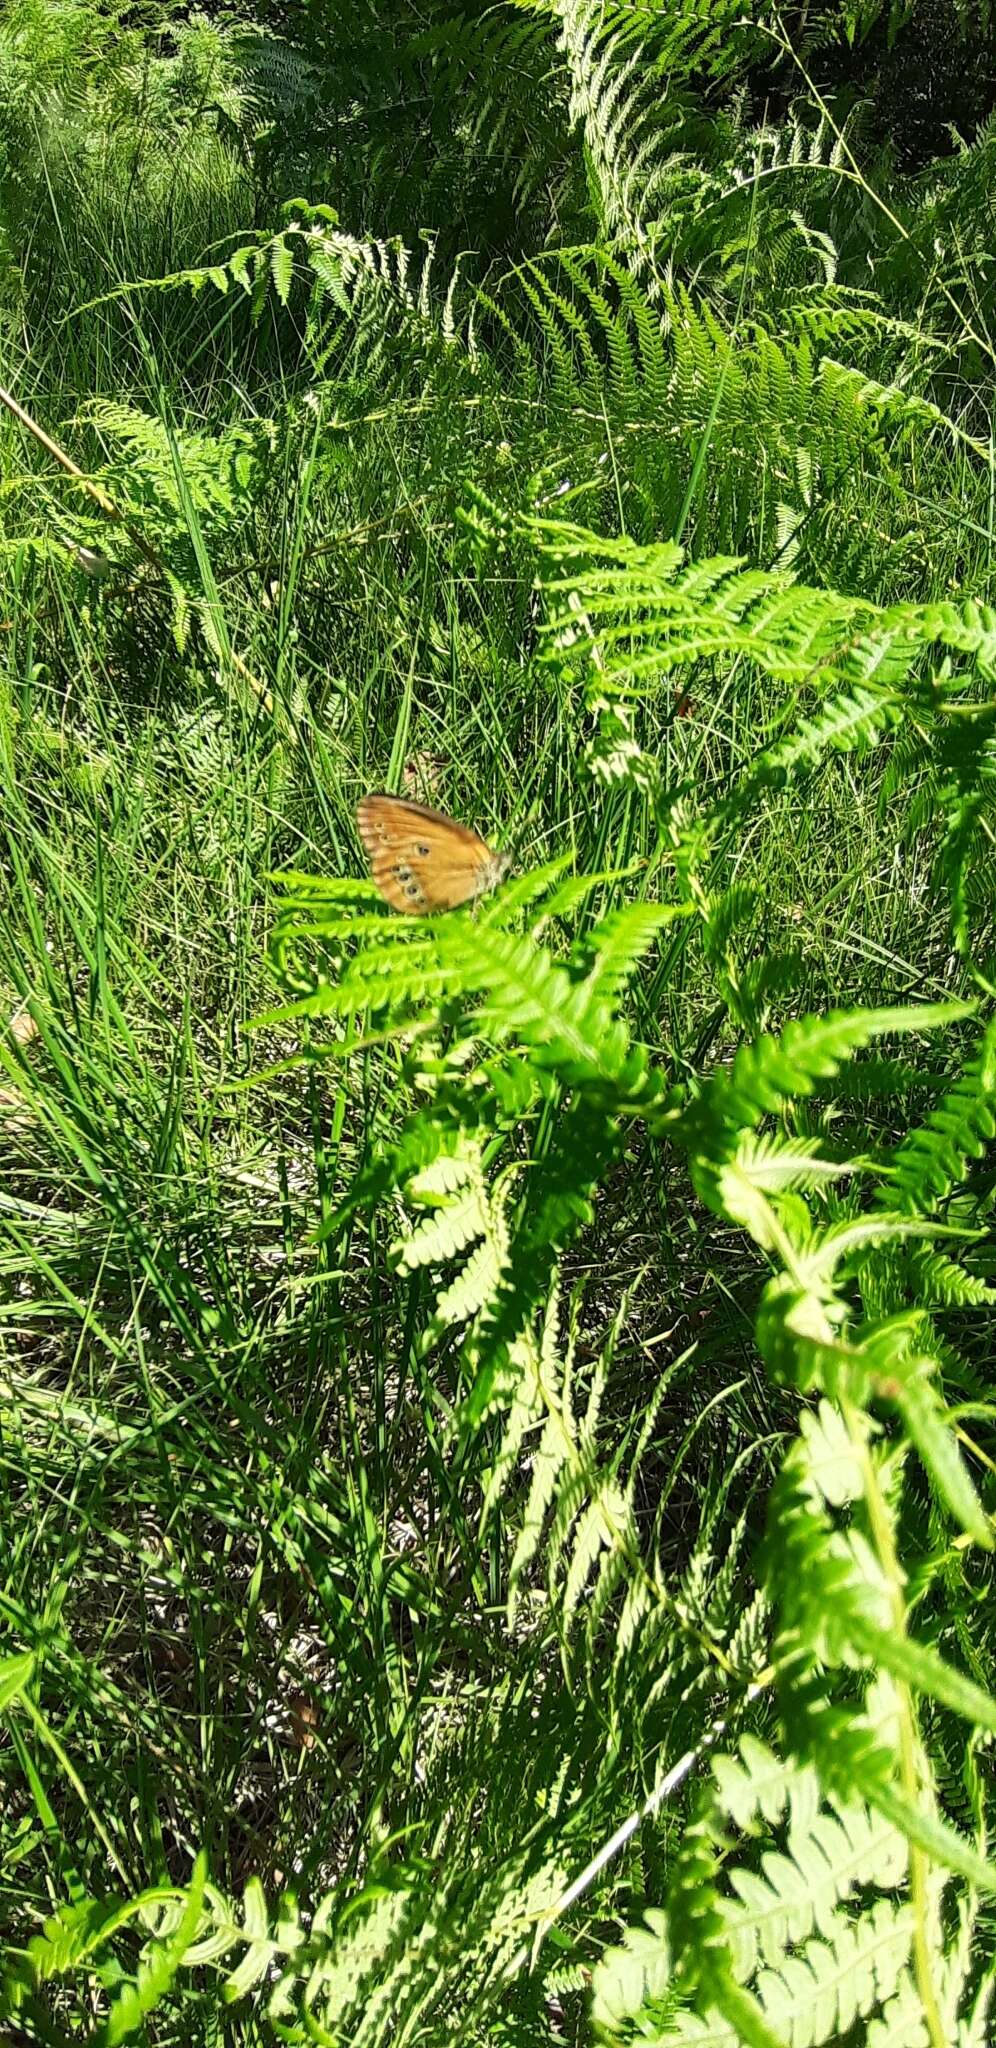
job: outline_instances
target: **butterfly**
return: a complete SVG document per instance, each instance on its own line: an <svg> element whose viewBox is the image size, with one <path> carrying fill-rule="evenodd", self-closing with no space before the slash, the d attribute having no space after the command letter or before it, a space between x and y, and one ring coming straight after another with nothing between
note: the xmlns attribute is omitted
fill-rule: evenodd
<svg viewBox="0 0 996 2048"><path fill-rule="evenodd" d="M356 808L357 824L369 861L372 877L383 898L397 911L417 915L450 909L490 891L502 878L509 864L508 856L496 854L477 833L444 814L407 799L381 792L363 797Z"/></svg>

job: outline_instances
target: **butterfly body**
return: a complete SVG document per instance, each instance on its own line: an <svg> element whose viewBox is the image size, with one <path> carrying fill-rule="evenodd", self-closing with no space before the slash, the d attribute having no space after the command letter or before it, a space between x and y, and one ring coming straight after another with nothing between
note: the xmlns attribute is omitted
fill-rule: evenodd
<svg viewBox="0 0 996 2048"><path fill-rule="evenodd" d="M496 854L476 832L444 814L404 798L378 792L364 797L357 806L357 823L376 886L392 908L412 916L455 908L488 892L500 881L507 867L506 857Z"/></svg>

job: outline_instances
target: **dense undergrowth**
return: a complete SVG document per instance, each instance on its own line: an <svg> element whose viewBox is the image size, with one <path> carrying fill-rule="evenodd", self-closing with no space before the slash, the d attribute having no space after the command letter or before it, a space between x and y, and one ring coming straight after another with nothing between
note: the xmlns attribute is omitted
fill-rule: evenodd
<svg viewBox="0 0 996 2048"><path fill-rule="evenodd" d="M43 2043L602 2042L984 2048L993 1994L992 1657L996 704L992 196L996 149L975 63L992 38L987 10L952 7L943 32L974 82L956 134L917 86L904 139L898 68L923 81L938 9L597 6L586 0L212 12L10 0L0 21L2 1088L1 2000L9 2038ZM467 819L515 857L511 877L473 914L397 919L363 875L352 807L370 788L398 789Z"/></svg>

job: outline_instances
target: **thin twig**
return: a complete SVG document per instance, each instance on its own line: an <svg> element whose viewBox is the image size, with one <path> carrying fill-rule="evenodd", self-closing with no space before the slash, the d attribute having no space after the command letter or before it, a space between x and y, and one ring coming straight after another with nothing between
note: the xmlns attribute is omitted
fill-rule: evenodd
<svg viewBox="0 0 996 2048"><path fill-rule="evenodd" d="M528 1962L534 1961L539 1948L551 1926L586 1891L609 1862L618 1855L640 1826L658 1810L727 1733L733 1716L729 1713L715 1721L698 1744L684 1754L647 1797L641 1806L626 1818L580 1873L565 1889L553 1906L544 1913L531 1943L523 1943L507 1966L507 1975L512 1976ZM747 1689L740 1703L740 1709L748 1707L772 1683L774 1670L768 1666Z"/></svg>

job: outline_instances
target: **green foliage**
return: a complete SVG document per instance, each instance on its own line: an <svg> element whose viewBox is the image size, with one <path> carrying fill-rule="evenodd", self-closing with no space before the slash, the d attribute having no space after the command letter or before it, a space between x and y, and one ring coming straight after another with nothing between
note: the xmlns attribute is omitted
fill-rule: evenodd
<svg viewBox="0 0 996 2048"><path fill-rule="evenodd" d="M991 123L914 175L898 122L880 145L890 60L911 26L901 8L591 5L588 0L347 0L342 7L193 13L16 0L0 21L0 326L3 336L0 748L4 844L0 930L0 1381L4 2018L19 2040L425 2043L673 2042L984 2048L993 1998L992 1738L994 945ZM515 854L514 875L470 913L398 918L358 872L354 800L378 787L454 811Z"/></svg>
<svg viewBox="0 0 996 2048"><path fill-rule="evenodd" d="M838 1912L841 1894L867 1876L892 1893L903 1886L905 1853L889 1876L880 1845L857 1859L855 1826L871 1839L873 1808L910 1843L909 1853L996 1889L996 1871L924 1802L926 1762L916 1749L915 1693L996 1733L996 1701L909 1632L897 1554L897 1449L877 1448L872 1403L893 1405L942 1502L978 1543L991 1544L989 1526L929 1375L942 1367L928 1352L922 1311L862 1324L834 1280L846 1257L850 1284L862 1285L863 1262L905 1227L891 1206L816 1228L799 1194L861 1171L861 1160L829 1159L812 1142L791 1137L792 1104L833 1085L843 1064L872 1040L959 1023L965 1005L811 1017L742 1049L684 1111L669 1104L608 1008L590 996L599 956L581 985L532 938L506 936L501 901L473 926L457 915L386 946L379 932L294 1010L294 1015L370 1012L385 1033L411 1029L425 1006L448 1017L456 1037L443 1098L452 1134L408 1189L441 1206L397 1248L402 1266L447 1261L477 1243L461 1279L436 1300L435 1325L471 1319L465 1353L479 1371L467 1414L472 1425L505 1409L508 1421L484 1503L492 1509L531 1432L539 1431L509 1582L512 1598L545 1539L551 1595L568 1630L586 1584L599 1621L629 1583L618 1626L626 1646L663 1601L679 1630L689 1625L682 1603L645 1578L630 1490L598 1477L589 1458L603 1385L597 1374L581 1414L568 1395L573 1366L556 1363L556 1291L549 1293L541 1336L534 1320L551 1253L565 1243L585 1187L603 1170L621 1122L638 1115L687 1150L695 1189L720 1216L746 1229L779 1268L763 1291L756 1330L760 1351L777 1379L824 1397L818 1428L807 1410L771 1495L763 1574L777 1626L770 1649L785 1738L817 1806L821 1787L840 1821L821 1819L817 1851L795 1825L786 1861L766 1850L761 1880L734 1872L729 1880L749 1911L724 1909L717 1889L722 1831L706 1818L687 1829L669 1894L669 1945L680 2008L654 2037L776 2041L791 2014L793 2041L827 2041L858 2018L888 2014L916 1944L920 1998L945 1974L952 2014L966 1986L949 1974L929 1891L914 1873L912 1902L880 1897L849 1919ZM480 1076L510 1039L535 1078L515 1104L569 1090L573 1172L570 1202L546 1189L550 1157L537 1167L541 1193L510 1225L507 1194L496 1209L468 1141L480 1128ZM896 1187L931 1186L926 1164L943 1138L950 1185L992 1122L987 1109L991 1030L951 1098L962 1104L958 1153L953 1112L942 1103L897 1155ZM309 891L306 926L285 911L280 950L326 940ZM388 1174L416 1155L418 1123L441 1139L439 1095L431 1126L418 1110ZM752 1819L741 1775L717 1766L741 1827ZM663 1961L639 1979L638 1998L666 1996L672 1973ZM853 1672L873 1673L878 1707L853 1699ZM745 1753L769 1782L772 1759L756 1746ZM753 1134L774 1115L785 1135L762 1142ZM616 1977L596 2005L620 2015ZM778 1817L767 1789L755 1795L769 1825ZM857 1797L867 1803L851 1824L839 1804ZM905 1228L927 1229L919 1202ZM688 2000L702 2028L684 2029ZM843 1881L830 1847L839 1838Z"/></svg>

